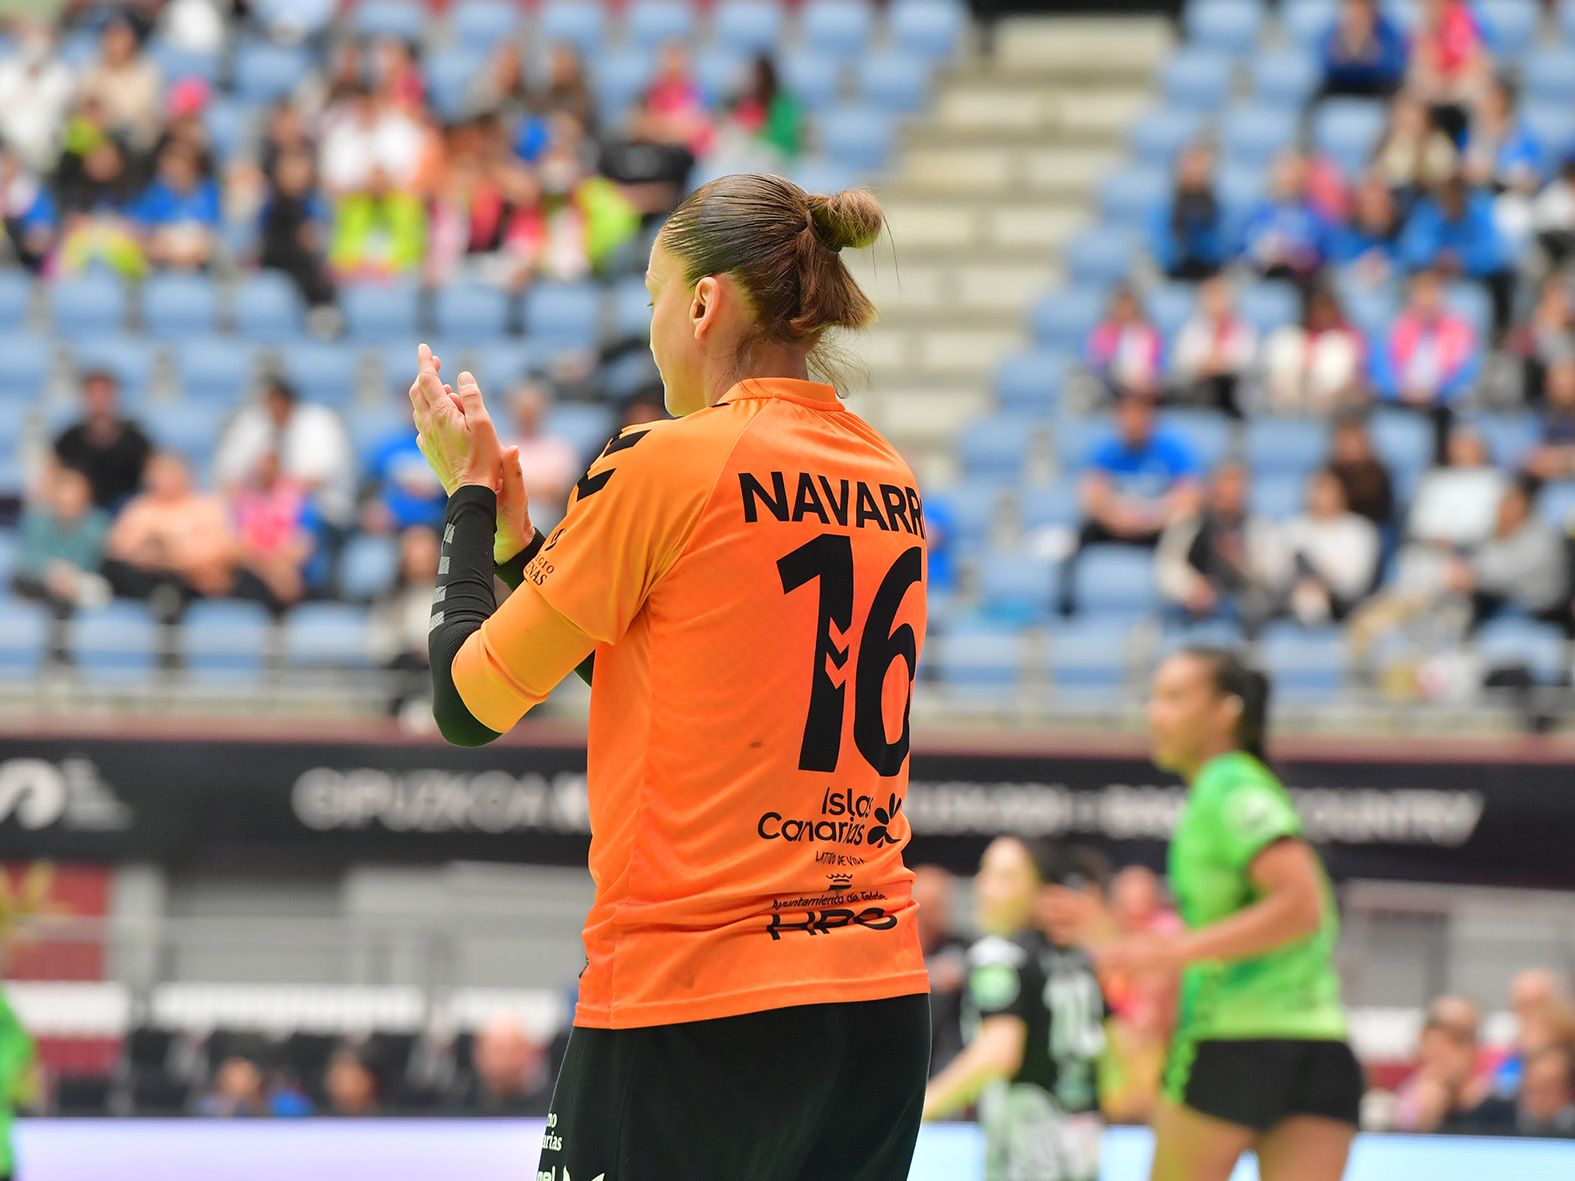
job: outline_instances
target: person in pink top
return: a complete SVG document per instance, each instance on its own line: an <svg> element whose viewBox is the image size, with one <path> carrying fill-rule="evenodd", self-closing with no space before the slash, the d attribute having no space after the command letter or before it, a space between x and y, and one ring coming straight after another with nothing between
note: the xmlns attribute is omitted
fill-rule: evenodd
<svg viewBox="0 0 1575 1181"><path fill-rule="evenodd" d="M1469 112L1492 77L1492 62L1484 43L1483 33L1466 0L1423 0L1412 50L1408 89L1432 108L1441 128L1453 140L1458 141Z"/></svg>
<svg viewBox="0 0 1575 1181"><path fill-rule="evenodd" d="M231 508L238 540L239 564L260 583L268 605L278 613L304 599L306 592L305 566L316 550L310 497L305 487L283 474L278 453L270 450L260 458L250 478L232 493Z"/></svg>
<svg viewBox="0 0 1575 1181"><path fill-rule="evenodd" d="M1471 322L1447 307L1442 281L1436 273L1423 270L1412 281L1410 302L1391 327L1386 343L1372 351L1373 386L1381 398L1419 409L1431 409L1450 405L1468 393L1476 380L1482 361L1480 340Z"/></svg>
<svg viewBox="0 0 1575 1181"><path fill-rule="evenodd" d="M703 156L709 148L715 133L714 123L702 90L691 72L688 52L680 43L669 43L660 53L655 78L646 94L644 102L631 127L634 139L685 147L696 158Z"/></svg>
<svg viewBox="0 0 1575 1181"><path fill-rule="evenodd" d="M1163 341L1157 329L1148 321L1134 292L1123 284L1111 295L1109 315L1091 332L1086 348L1086 361L1091 372L1101 380L1116 397L1132 394L1155 398L1160 394L1163 360Z"/></svg>

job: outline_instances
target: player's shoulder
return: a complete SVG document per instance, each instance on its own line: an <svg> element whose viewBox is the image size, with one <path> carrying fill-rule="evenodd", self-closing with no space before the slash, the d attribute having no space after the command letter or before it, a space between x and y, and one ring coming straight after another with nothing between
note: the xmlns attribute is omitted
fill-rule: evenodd
<svg viewBox="0 0 1575 1181"><path fill-rule="evenodd" d="M625 427L612 437L591 464L579 487L582 498L599 483L606 483L616 470L620 484L626 488L635 485L679 492L687 485L709 485L716 478L730 448L730 437L711 422L700 420L706 411L679 419L664 419Z"/></svg>
<svg viewBox="0 0 1575 1181"><path fill-rule="evenodd" d="M1267 789L1273 791L1282 790L1274 774L1257 758L1241 750L1212 759L1201 771L1193 788L1202 798L1221 799L1244 790Z"/></svg>

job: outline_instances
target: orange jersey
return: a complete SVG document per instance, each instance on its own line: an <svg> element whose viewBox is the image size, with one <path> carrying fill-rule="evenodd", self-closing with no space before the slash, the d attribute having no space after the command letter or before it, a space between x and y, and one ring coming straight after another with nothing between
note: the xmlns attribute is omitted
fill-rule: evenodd
<svg viewBox="0 0 1575 1181"><path fill-rule="evenodd" d="M607 447L575 489L567 515L528 567L520 588L468 642L453 666L457 687L476 719L504 731L541 696L509 663L527 659L529 621L549 609L596 650L587 748L595 903L587 917L577 1025L619 1028L700 1020L798 1004L875 999L928 991L903 850L907 842L908 711L925 624L926 555L921 504L912 472L879 432L844 407L830 386L791 380L746 380L719 403L686 418L629 428ZM583 653L552 643L560 672Z"/></svg>

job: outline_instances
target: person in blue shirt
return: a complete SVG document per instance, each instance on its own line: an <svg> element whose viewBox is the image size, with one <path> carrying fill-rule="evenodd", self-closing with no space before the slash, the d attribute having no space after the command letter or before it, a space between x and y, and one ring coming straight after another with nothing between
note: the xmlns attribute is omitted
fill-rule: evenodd
<svg viewBox="0 0 1575 1181"><path fill-rule="evenodd" d="M404 428L390 436L370 458L368 470L375 486L372 497L362 510L361 521L363 529L378 533L401 532L416 526L441 530L447 497L419 449L413 432Z"/></svg>
<svg viewBox="0 0 1575 1181"><path fill-rule="evenodd" d="M1376 0L1344 0L1335 23L1323 37L1320 48L1323 71L1323 91L1324 95L1385 96L1393 94L1403 82L1407 65L1407 47L1403 34L1380 10Z"/></svg>
<svg viewBox="0 0 1575 1181"><path fill-rule="evenodd" d="M1173 279L1193 281L1213 276L1228 260L1228 245L1222 207L1215 193L1212 176L1214 164L1213 154L1206 146L1194 145L1184 150L1177 163L1175 184L1170 200L1155 211L1148 228L1150 248L1162 270Z"/></svg>
<svg viewBox="0 0 1575 1181"><path fill-rule="evenodd" d="M1375 287L1387 283L1396 269L1402 220L1392 192L1379 175L1369 173L1354 190L1350 221L1331 227L1326 238L1327 259L1330 264L1355 270L1355 276L1364 286Z"/></svg>
<svg viewBox="0 0 1575 1181"><path fill-rule="evenodd" d="M1289 279L1300 282L1308 281L1323 265L1327 227L1308 196L1308 172L1305 158L1297 152L1288 152L1275 162L1271 191L1251 212L1242 230L1241 252L1262 277Z"/></svg>
<svg viewBox="0 0 1575 1181"><path fill-rule="evenodd" d="M202 176L200 161L189 145L174 141L159 156L157 176L132 207L131 216L145 234L148 259L156 266L183 269L205 268L211 259L216 231L220 223L220 197L217 183Z"/></svg>
<svg viewBox="0 0 1575 1181"><path fill-rule="evenodd" d="M1095 443L1079 483L1079 497L1083 518L1075 550L1063 564L1060 603L1062 614L1071 614L1076 607L1073 591L1076 561L1082 550L1093 544L1119 544L1153 548L1170 522L1196 513L1201 508L1200 464L1185 441L1159 424L1156 403L1151 399L1129 395L1117 401L1113 433Z"/></svg>
<svg viewBox="0 0 1575 1181"><path fill-rule="evenodd" d="M1513 273L1510 267L1510 257L1495 221L1492 195L1470 186L1463 174L1457 172L1414 208L1401 235L1399 250L1402 266L1413 272L1432 270L1446 277L1467 277L1485 282L1493 298L1495 331L1502 331L1508 324L1513 294Z"/></svg>
<svg viewBox="0 0 1575 1181"><path fill-rule="evenodd" d="M1547 162L1541 143L1517 113L1514 92L1506 81L1499 79L1486 89L1473 114L1462 150L1463 167L1470 183L1499 192L1512 190L1529 195L1535 193L1547 176Z"/></svg>

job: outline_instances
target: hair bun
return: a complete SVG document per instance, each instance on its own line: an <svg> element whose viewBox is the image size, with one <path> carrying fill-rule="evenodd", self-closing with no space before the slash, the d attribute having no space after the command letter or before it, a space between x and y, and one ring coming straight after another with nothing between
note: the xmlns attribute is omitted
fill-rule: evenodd
<svg viewBox="0 0 1575 1181"><path fill-rule="evenodd" d="M838 251L848 247L861 249L874 244L884 223L884 215L876 198L866 189L847 189L832 195L813 194L809 198L808 212L818 238L829 250Z"/></svg>

